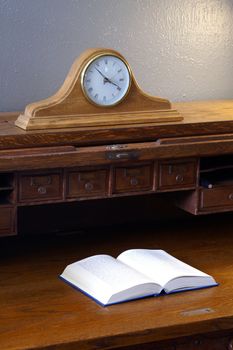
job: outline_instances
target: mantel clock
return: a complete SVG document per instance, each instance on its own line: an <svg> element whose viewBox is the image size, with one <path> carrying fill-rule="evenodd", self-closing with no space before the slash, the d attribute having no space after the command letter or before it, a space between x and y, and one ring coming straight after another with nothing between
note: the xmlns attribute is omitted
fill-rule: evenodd
<svg viewBox="0 0 233 350"><path fill-rule="evenodd" d="M18 117L15 123L18 127L27 130L59 128L81 128L115 126L123 126L128 127L135 124L148 124L174 122L179 122L184 118L175 110L171 108L170 102L166 99L152 96L142 91L139 87L134 77L131 69L127 61L121 54L114 50L110 49L89 49L82 54L74 63L63 84L56 94L46 99L27 105L23 114Z"/></svg>

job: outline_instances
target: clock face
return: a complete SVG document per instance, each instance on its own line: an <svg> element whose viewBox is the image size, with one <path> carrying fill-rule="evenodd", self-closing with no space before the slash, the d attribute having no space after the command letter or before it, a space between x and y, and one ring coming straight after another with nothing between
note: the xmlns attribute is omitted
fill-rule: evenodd
<svg viewBox="0 0 233 350"><path fill-rule="evenodd" d="M131 74L129 68L125 62L117 56L111 55L102 55L97 57L88 64L83 73L81 82L83 91L86 97L93 103L97 105L104 106L112 106L119 103L128 93L131 82Z"/></svg>

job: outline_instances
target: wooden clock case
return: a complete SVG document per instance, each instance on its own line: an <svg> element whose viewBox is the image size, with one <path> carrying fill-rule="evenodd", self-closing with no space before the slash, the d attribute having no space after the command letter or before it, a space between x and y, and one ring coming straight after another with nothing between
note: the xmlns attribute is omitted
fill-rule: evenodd
<svg viewBox="0 0 233 350"><path fill-rule="evenodd" d="M169 101L158 97L151 96L143 92L139 87L134 77L133 73L131 73L132 79L130 89L126 97L120 104L110 107L105 107L97 106L87 100L82 90L81 82L82 74L87 64L100 55L115 55L125 61L122 55L115 50L105 49L89 49L82 54L74 63L63 84L55 95L44 100L29 104L26 108L23 114L18 117L15 124L25 130L31 130L42 129L80 127L125 125L153 123L175 121L179 121L183 119L181 115L176 110L172 109Z"/></svg>

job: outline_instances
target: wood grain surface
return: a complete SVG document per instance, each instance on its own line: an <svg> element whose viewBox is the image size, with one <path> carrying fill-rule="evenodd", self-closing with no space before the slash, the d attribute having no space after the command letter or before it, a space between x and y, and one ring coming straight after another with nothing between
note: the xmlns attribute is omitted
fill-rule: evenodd
<svg viewBox="0 0 233 350"><path fill-rule="evenodd" d="M75 128L55 130L47 130L25 131L14 125L14 122L19 114L19 112L11 113L0 113L0 149L30 147L65 145L74 145L78 146L85 145L96 145L114 143L137 142L152 141L162 137L176 137L198 135L233 134L233 100L202 101L179 103L173 105L185 119L181 122L168 122L164 124L159 123L155 125L151 124L144 125L140 124L106 127L92 127L75 129Z"/></svg>
<svg viewBox="0 0 233 350"><path fill-rule="evenodd" d="M174 221L158 224L154 227L109 228L104 230L93 230L81 235L76 235L67 237L25 238L6 239L2 241L0 258L1 268L0 291L1 308L0 329L0 346L1 350L40 349L107 349L146 343L154 342L153 349L173 349L174 339L185 337L205 336L205 334L216 335L222 332L227 334L227 339L233 335L233 268L232 251L233 247L232 234L232 215L222 215L213 217L182 221ZM116 256L126 248L163 248L178 258L214 276L220 284L218 287L180 293L167 296L153 297L103 308L86 296L62 282L58 277L67 264L94 254L105 253ZM200 349L223 349L212 340L212 347L196 347ZM169 341L169 347L155 347L156 342ZM196 349L195 340L189 347L182 345L176 349ZM221 337L218 344L224 344Z"/></svg>
<svg viewBox="0 0 233 350"><path fill-rule="evenodd" d="M106 145L101 146L79 147L57 147L57 149L51 146L51 151L47 148L42 148L31 152L32 148L24 148L21 153L17 150L0 150L0 171L26 170L37 169L50 169L56 167L94 166L115 164L122 163L126 163L130 161L148 161L156 159L174 159L190 157L208 156L229 154L233 153L233 135L223 134L216 139L212 136L193 140L193 138L180 138L179 141L175 138L165 139L160 139L154 142L131 143L122 145L118 147Z"/></svg>

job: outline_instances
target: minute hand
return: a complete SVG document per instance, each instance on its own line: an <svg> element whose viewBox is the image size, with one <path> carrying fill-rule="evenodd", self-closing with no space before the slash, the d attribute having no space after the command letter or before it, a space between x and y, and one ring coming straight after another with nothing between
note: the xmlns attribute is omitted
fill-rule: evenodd
<svg viewBox="0 0 233 350"><path fill-rule="evenodd" d="M95 67L95 68L103 78L109 81L109 80L100 70Z"/></svg>
<svg viewBox="0 0 233 350"><path fill-rule="evenodd" d="M113 82L107 77L98 69L95 67L95 68L104 79L104 83L108 82L109 83L114 85L118 87L119 91L121 89L120 86Z"/></svg>

